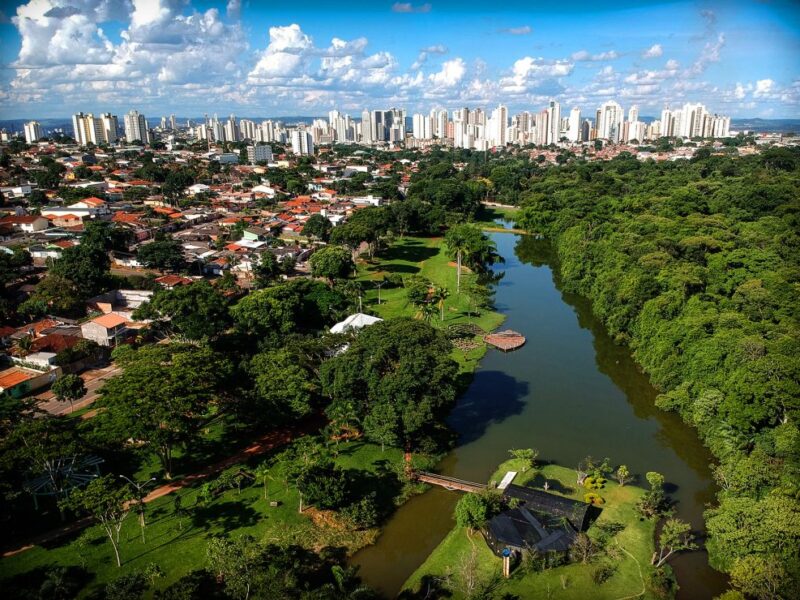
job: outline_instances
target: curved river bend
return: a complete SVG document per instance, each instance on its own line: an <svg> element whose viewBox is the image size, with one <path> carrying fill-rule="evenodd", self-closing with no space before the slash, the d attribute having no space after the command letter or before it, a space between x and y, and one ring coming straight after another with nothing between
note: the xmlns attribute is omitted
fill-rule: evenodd
<svg viewBox="0 0 800 600"><path fill-rule="evenodd" d="M644 472L653 470L665 474L670 495L677 501L677 514L699 530L705 505L712 501L715 489L708 466L711 457L692 430L673 414L664 413L653 405L657 392L637 368L627 349L614 344L598 321L593 318L588 300L560 291L548 243L525 236L495 232L492 236L506 262L497 268L506 272L496 293L496 310L507 315L506 326L527 336L527 344L508 355L491 349L484 357L468 390L459 400L450 417L450 425L460 434L458 445L438 466L441 473L475 481L486 481L511 448L534 447L540 450L540 459L572 467L584 456L609 457L614 465L624 463L643 481ZM458 494L435 488L406 502L390 519L377 543L356 554L353 559L364 581L389 596L396 595L405 581L453 527L452 514ZM705 553L697 552L676 557L672 562L680 585L679 599L710 598L724 590L725 578L708 566Z"/></svg>

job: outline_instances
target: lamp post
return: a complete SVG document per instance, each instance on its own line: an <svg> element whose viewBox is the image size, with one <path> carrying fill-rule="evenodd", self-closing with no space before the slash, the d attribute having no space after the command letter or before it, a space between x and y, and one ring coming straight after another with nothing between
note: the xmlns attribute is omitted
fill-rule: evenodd
<svg viewBox="0 0 800 600"><path fill-rule="evenodd" d="M136 491L137 510L139 514L139 520L142 538L142 542L146 543L144 530L146 525L145 521L144 500L145 496L143 492L145 488L156 480L155 476L141 483L136 482L124 475L119 475L120 478L126 480Z"/></svg>

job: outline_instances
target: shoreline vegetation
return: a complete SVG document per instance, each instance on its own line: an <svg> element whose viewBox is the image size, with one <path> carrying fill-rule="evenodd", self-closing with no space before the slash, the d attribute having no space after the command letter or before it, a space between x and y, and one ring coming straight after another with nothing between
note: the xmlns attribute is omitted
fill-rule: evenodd
<svg viewBox="0 0 800 600"><path fill-rule="evenodd" d="M798 485L800 478L800 433L797 426L800 392L800 319L798 295L800 245L797 188L800 183L800 150L774 147L758 155L736 159L701 148L692 160L675 163L642 162L624 154L608 162L557 166L530 180L517 223L530 233L548 238L555 248L563 289L589 298L594 313L618 342L631 348L634 359L661 392L655 404L663 410L674 411L693 427L718 461L711 467L718 487L717 504L704 513L710 566L729 574L733 589L724 597L795 598L800 578L800 511Z"/></svg>

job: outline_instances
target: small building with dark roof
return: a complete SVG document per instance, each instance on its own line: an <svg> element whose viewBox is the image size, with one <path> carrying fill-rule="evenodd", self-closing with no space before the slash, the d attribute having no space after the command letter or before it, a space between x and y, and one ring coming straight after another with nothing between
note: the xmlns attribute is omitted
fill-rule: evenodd
<svg viewBox="0 0 800 600"><path fill-rule="evenodd" d="M590 505L580 501L567 498L531 488L510 484L503 490L503 495L508 499L518 500L519 506L500 513L490 520L483 533L487 544L497 556L501 556L505 548L518 552L525 550L535 550L541 553L552 552L566 552L574 541L576 534L588 527Z"/></svg>

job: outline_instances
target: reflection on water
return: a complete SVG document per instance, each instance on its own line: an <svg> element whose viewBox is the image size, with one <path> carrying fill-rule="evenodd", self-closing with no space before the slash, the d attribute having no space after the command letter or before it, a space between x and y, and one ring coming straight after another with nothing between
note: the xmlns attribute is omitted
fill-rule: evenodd
<svg viewBox="0 0 800 600"><path fill-rule="evenodd" d="M551 267L554 262L548 243L525 236L492 234L506 263L497 267L507 273L497 287L496 306L508 317L504 325L527 336L527 345L509 354L489 350L469 387L452 412L448 423L460 434L457 448L438 465L442 473L484 482L513 447L538 447L542 459L568 466L575 465L583 456L610 457L614 464L624 463L642 479L647 471L660 471L673 487L679 515L700 529L704 505L713 499L714 488L708 467L710 456L691 429L674 416L654 408L656 392L636 366L626 349L615 345L592 315L587 300L560 291ZM353 558L366 582L391 596L450 530L457 494L437 488L405 504L390 520L377 544L360 552ZM703 552L678 557L673 563L681 585L680 598L709 598L723 589L723 577L709 568Z"/></svg>

